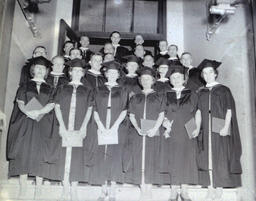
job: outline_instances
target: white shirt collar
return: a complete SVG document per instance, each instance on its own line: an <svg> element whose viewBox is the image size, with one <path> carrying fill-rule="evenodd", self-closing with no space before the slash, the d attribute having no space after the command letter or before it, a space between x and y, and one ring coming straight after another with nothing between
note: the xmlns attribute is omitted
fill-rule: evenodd
<svg viewBox="0 0 256 201"><path fill-rule="evenodd" d="M112 44L115 48L120 46L120 44L113 44L112 42Z"/></svg>
<svg viewBox="0 0 256 201"><path fill-rule="evenodd" d="M139 76L136 74L127 74L126 77L128 77L133 78Z"/></svg>
<svg viewBox="0 0 256 201"><path fill-rule="evenodd" d="M70 83L69 81L69 85L77 86L82 85L84 85L80 82L75 82L71 81Z"/></svg>
<svg viewBox="0 0 256 201"><path fill-rule="evenodd" d="M206 84L207 89L208 88L210 88L218 84L220 84L216 81L208 84Z"/></svg>
<svg viewBox="0 0 256 201"><path fill-rule="evenodd" d="M179 58L175 57L169 57L168 60L177 60Z"/></svg>
<svg viewBox="0 0 256 201"><path fill-rule="evenodd" d="M50 74L54 76L60 76L64 75L63 71L62 73L59 73L51 71Z"/></svg>
<svg viewBox="0 0 256 201"><path fill-rule="evenodd" d="M182 86L181 88L177 88L173 87L172 89L176 91L177 92L183 91L182 90L186 87Z"/></svg>
<svg viewBox="0 0 256 201"><path fill-rule="evenodd" d="M79 48L83 51L90 49L87 47L81 47Z"/></svg>
<svg viewBox="0 0 256 201"><path fill-rule="evenodd" d="M91 69L87 70L94 74L99 75L102 73L99 71L97 71L93 69Z"/></svg>
<svg viewBox="0 0 256 201"><path fill-rule="evenodd" d="M40 83L46 83L46 81L42 79L36 79L34 78L30 80Z"/></svg>
<svg viewBox="0 0 256 201"><path fill-rule="evenodd" d="M162 55L166 55L168 53L167 49L166 51L160 51L161 56Z"/></svg>
<svg viewBox="0 0 256 201"><path fill-rule="evenodd" d="M165 82L169 80L170 79L166 78L161 78L156 81Z"/></svg>

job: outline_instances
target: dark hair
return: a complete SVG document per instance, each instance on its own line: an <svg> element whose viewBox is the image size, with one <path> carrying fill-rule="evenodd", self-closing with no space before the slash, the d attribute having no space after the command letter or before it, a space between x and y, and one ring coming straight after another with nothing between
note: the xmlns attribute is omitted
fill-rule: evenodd
<svg viewBox="0 0 256 201"><path fill-rule="evenodd" d="M120 34L119 35L121 38L121 33L118 31L115 31L111 32L111 33L109 37L111 38L114 33Z"/></svg>
<svg viewBox="0 0 256 201"><path fill-rule="evenodd" d="M68 70L68 74L71 81L71 73L74 67L69 67ZM81 67L79 68L82 68L83 72L83 77L85 74L86 70L85 69Z"/></svg>
<svg viewBox="0 0 256 201"><path fill-rule="evenodd" d="M47 47L42 46L38 45L40 46L36 46L34 49L32 54L34 54L37 49L40 48L44 49L47 55L46 48Z"/></svg>
<svg viewBox="0 0 256 201"><path fill-rule="evenodd" d="M30 74L33 79L34 77L35 74L34 73L35 66L38 64L32 64L30 68ZM44 78L45 80L48 76L49 70L50 69L45 66L46 70L46 74Z"/></svg>
<svg viewBox="0 0 256 201"><path fill-rule="evenodd" d="M72 51L74 50L78 50L79 51L81 56L82 56L83 52L82 54L82 50L74 47L72 48L71 48L69 52L69 56L70 56Z"/></svg>
<svg viewBox="0 0 256 201"><path fill-rule="evenodd" d="M155 84L156 80L157 79L153 76L151 76L153 81L152 85L151 86L151 87ZM141 74L138 78L138 81L142 88L143 88L141 82L141 76L142 76Z"/></svg>
<svg viewBox="0 0 256 201"><path fill-rule="evenodd" d="M103 54L99 52L94 52L96 53L91 54L90 59L91 60L93 56L101 56L103 59Z"/></svg>

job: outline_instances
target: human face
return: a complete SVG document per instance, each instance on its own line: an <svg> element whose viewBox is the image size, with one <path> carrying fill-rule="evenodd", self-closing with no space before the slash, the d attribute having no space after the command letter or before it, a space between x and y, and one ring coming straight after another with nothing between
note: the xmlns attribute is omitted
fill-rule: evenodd
<svg viewBox="0 0 256 201"><path fill-rule="evenodd" d="M172 57L176 57L177 55L177 48L174 46L169 46L168 51L169 56Z"/></svg>
<svg viewBox="0 0 256 201"><path fill-rule="evenodd" d="M106 71L105 75L109 83L110 82L116 82L116 81L119 77L119 71L115 69L110 69Z"/></svg>
<svg viewBox="0 0 256 201"><path fill-rule="evenodd" d="M106 54L104 57L104 62L113 61L114 59L114 55L112 54Z"/></svg>
<svg viewBox="0 0 256 201"><path fill-rule="evenodd" d="M51 71L58 73L62 73L64 68L64 59L59 57L57 57L53 60L53 64L52 68L53 70Z"/></svg>
<svg viewBox="0 0 256 201"><path fill-rule="evenodd" d="M86 36L82 36L80 40L80 43L82 47L88 47L90 43L89 40L90 39Z"/></svg>
<svg viewBox="0 0 256 201"><path fill-rule="evenodd" d="M161 65L158 67L158 71L160 75L165 76L168 71L168 67L169 69L168 65Z"/></svg>
<svg viewBox="0 0 256 201"><path fill-rule="evenodd" d="M46 57L47 54L45 49L41 47L37 47L39 48L36 48L33 54L33 58L41 56Z"/></svg>
<svg viewBox="0 0 256 201"><path fill-rule="evenodd" d="M152 76L147 74L141 75L141 79L140 77L141 81L141 84L144 90L145 89L151 89L152 86L154 82L154 80Z"/></svg>
<svg viewBox="0 0 256 201"><path fill-rule="evenodd" d="M135 62L128 62L126 66L127 72L128 70L128 74L135 74L138 68L138 64Z"/></svg>
<svg viewBox="0 0 256 201"><path fill-rule="evenodd" d="M182 55L181 59L181 63L185 66L187 67L191 66L192 62L192 58L190 54L186 54Z"/></svg>
<svg viewBox="0 0 256 201"><path fill-rule="evenodd" d="M148 67L152 68L154 64L154 60L152 56L150 55L146 55L144 58L143 65Z"/></svg>
<svg viewBox="0 0 256 201"><path fill-rule="evenodd" d="M182 87L185 81L184 79L184 75L182 73L176 72L177 73L173 73L170 77L170 80L171 84L175 87L173 88L178 88Z"/></svg>
<svg viewBox="0 0 256 201"><path fill-rule="evenodd" d="M65 55L69 55L70 50L75 46L71 43L66 43L64 47L64 49Z"/></svg>
<svg viewBox="0 0 256 201"><path fill-rule="evenodd" d="M145 43L144 42L144 40L142 36L143 35L136 35L135 40L136 41L134 41L136 45L141 44Z"/></svg>
<svg viewBox="0 0 256 201"><path fill-rule="evenodd" d="M213 68L214 67L207 67L203 69L202 74L203 77L207 84L211 84L211 83L215 82L217 74L215 72Z"/></svg>
<svg viewBox="0 0 256 201"><path fill-rule="evenodd" d="M100 70L102 66L101 67L102 61L102 57L99 55L96 55L92 56L92 57L90 61L91 69L93 69L97 71L99 71Z"/></svg>
<svg viewBox="0 0 256 201"><path fill-rule="evenodd" d="M83 68L81 67L72 67L71 74L71 79L72 81L76 81L79 82L83 76L84 75Z"/></svg>
<svg viewBox="0 0 256 201"><path fill-rule="evenodd" d="M114 48L112 44L108 43L104 45L104 54L114 54Z"/></svg>
<svg viewBox="0 0 256 201"><path fill-rule="evenodd" d="M145 53L144 48L142 45L138 45L140 46L136 46L134 54L138 57L139 57L143 58Z"/></svg>
<svg viewBox="0 0 256 201"><path fill-rule="evenodd" d="M163 52L167 51L168 47L167 41L160 41L159 44L159 48L161 52Z"/></svg>
<svg viewBox="0 0 256 201"><path fill-rule="evenodd" d="M46 75L47 70L45 66L44 65L36 64L34 67L34 78L39 79L44 79Z"/></svg>
<svg viewBox="0 0 256 201"><path fill-rule="evenodd" d="M119 34L117 33L113 33L111 37L111 40L113 44L118 44L120 42L121 38Z"/></svg>
<svg viewBox="0 0 256 201"><path fill-rule="evenodd" d="M82 59L81 53L80 50L76 49L73 49L70 53L70 58L71 60L76 58L81 59Z"/></svg>

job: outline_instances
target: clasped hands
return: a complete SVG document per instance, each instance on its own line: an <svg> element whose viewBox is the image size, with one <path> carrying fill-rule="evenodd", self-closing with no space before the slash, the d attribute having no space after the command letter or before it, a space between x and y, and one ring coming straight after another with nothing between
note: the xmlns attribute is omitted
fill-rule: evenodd
<svg viewBox="0 0 256 201"><path fill-rule="evenodd" d="M158 130L158 128L153 127L153 128L146 131L143 131L139 128L136 129L139 135L142 136L154 137L156 134Z"/></svg>
<svg viewBox="0 0 256 201"><path fill-rule="evenodd" d="M62 138L67 138L69 136L74 135L78 135L82 137L80 138L85 138L87 133L87 126L82 127L80 130L73 131L69 131L64 127L66 126L62 125L59 128L59 133Z"/></svg>
<svg viewBox="0 0 256 201"><path fill-rule="evenodd" d="M42 114L40 110L33 110L29 111L25 111L27 112L25 113L27 117L31 118L31 119L35 120Z"/></svg>
<svg viewBox="0 0 256 201"><path fill-rule="evenodd" d="M119 127L119 125L115 124L110 128L108 129L103 126L104 125L99 125L98 129L100 130L100 135L108 135L113 132L117 132L117 131Z"/></svg>

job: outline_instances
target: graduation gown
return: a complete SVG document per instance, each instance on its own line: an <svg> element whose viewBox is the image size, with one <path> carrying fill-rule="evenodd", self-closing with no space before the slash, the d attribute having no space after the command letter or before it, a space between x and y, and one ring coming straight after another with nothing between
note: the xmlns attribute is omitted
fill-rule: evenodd
<svg viewBox="0 0 256 201"><path fill-rule="evenodd" d="M145 105L146 109L146 119L153 120L157 120L160 113L165 111L165 98L163 94L154 91L146 96L144 93L135 94L130 100L129 107L129 113L134 115L139 127L141 128L140 122L143 118L144 108ZM125 168L126 172L126 182L134 184L141 184L142 174L142 146L143 137L138 134L135 128L132 125L129 130L129 136L130 154L126 154L124 159L126 162ZM159 162L160 148L160 136L155 136L151 138L146 136L145 145L145 184L163 184L164 181L159 172L160 170Z"/></svg>
<svg viewBox="0 0 256 201"><path fill-rule="evenodd" d="M46 80L46 82L54 88L56 89L57 88L60 86L61 86L68 83L69 81L67 77L66 78L65 74L57 76L52 74L49 74Z"/></svg>
<svg viewBox="0 0 256 201"><path fill-rule="evenodd" d="M121 46L118 46L116 50L115 57L116 60L120 62L121 62L122 58L127 55L129 54L129 50L125 47Z"/></svg>
<svg viewBox="0 0 256 201"><path fill-rule="evenodd" d="M126 89L129 94L130 98L133 95L141 92L141 88L139 84L138 77L139 76L134 77L130 77L127 76L120 78L118 81L119 84Z"/></svg>
<svg viewBox="0 0 256 201"><path fill-rule="evenodd" d="M159 55L158 53L155 57L155 61L156 61L161 58L165 58L168 59L169 57L168 53L164 54L164 55L159 53Z"/></svg>
<svg viewBox="0 0 256 201"><path fill-rule="evenodd" d="M89 183L91 184L100 185L104 184L106 180L116 181L116 182L124 183L124 175L122 165L123 150L126 143L127 137L127 126L128 122L127 118L119 125L118 134L118 144L108 145L98 145L97 129L93 131L93 136L95 140L92 141L96 143L96 146L94 146L93 157L91 164L90 172L90 176ZM96 89L94 96L94 111L98 112L100 120L106 128L106 120L108 104L109 93L111 93L111 114L110 129L114 123L117 119L122 111L127 110L128 97L128 93L124 88L118 85L111 88L111 92L108 88L104 85Z"/></svg>
<svg viewBox="0 0 256 201"><path fill-rule="evenodd" d="M202 117L202 130L198 138L198 158L199 176L199 180L200 184L206 186L210 185L209 174L209 151L209 104L209 99L211 100L210 111L212 117L216 117L218 118L225 119L226 113L229 108L232 113L232 117L230 127L231 131L231 135L223 137L217 133L211 132L212 163L213 183L213 187L236 187L241 186L241 176L242 170L240 160L241 155L242 151L241 148L241 144L238 126L237 121L235 103L233 97L229 88L221 84L217 84L211 89L204 87L200 89L198 93L199 97L198 109L201 111Z"/></svg>
<svg viewBox="0 0 256 201"><path fill-rule="evenodd" d="M162 93L166 93L166 92L171 90L171 85L169 80L168 80L164 82L160 81L156 81L153 87L155 91Z"/></svg>
<svg viewBox="0 0 256 201"><path fill-rule="evenodd" d="M46 156L46 149L52 130L52 125L53 113L45 114L39 122L36 121L29 118L22 112L20 110L16 101L15 101L13 110L9 126L7 141L7 158L9 162L9 176L15 176L19 175L26 174L33 176L38 176L45 177L48 173L48 169L44 167L43 163L44 163ZM25 101L24 102L25 106L32 98L35 98L44 106L52 100L52 92L53 90L51 86L43 82L40 87L40 93L37 92L36 82L30 80L29 82L20 86L17 92L15 100Z"/></svg>
<svg viewBox="0 0 256 201"><path fill-rule="evenodd" d="M20 79L19 86L20 86L27 83L32 78L30 73L31 61L32 57L31 59L28 59L25 64L22 68L21 70Z"/></svg>
<svg viewBox="0 0 256 201"><path fill-rule="evenodd" d="M172 90L166 93L167 98L166 103L166 117L170 122L173 120L172 128L169 139L162 136L161 147L161 172L169 173L170 177L170 181L171 185L192 184L198 184L198 171L196 159L196 147L197 143L196 139L190 139L187 133L185 126L186 123L193 118L197 109L197 95L189 89L183 89L181 92L181 97L177 100L176 91Z"/></svg>
<svg viewBox="0 0 256 201"><path fill-rule="evenodd" d="M85 74L85 75L82 79L82 83L86 86L92 89L94 89L101 86L106 82L106 78L101 74L95 74L91 72L88 70Z"/></svg>
<svg viewBox="0 0 256 201"><path fill-rule="evenodd" d="M91 56L94 52L89 49L86 50L86 51L80 48L82 51L82 58L87 64L90 60Z"/></svg>
<svg viewBox="0 0 256 201"><path fill-rule="evenodd" d="M189 70L187 68L187 73L186 73L188 78L187 79L186 87L194 91L196 91L201 87L205 85L205 81L202 79L200 70L194 67Z"/></svg>
<svg viewBox="0 0 256 201"><path fill-rule="evenodd" d="M62 146L62 139L59 134L59 124L55 116L53 132L51 138L51 143L48 148L48 156L47 161L50 165L49 175L46 177L52 180L60 180L60 181L64 179L64 172L66 153L66 148ZM75 181L81 181L86 182L88 181L89 169L85 166L86 162L87 147L84 145L88 143L87 140L87 136L83 141L83 147L72 147L71 161L70 174L70 182ZM77 89L76 96L76 100L75 121L74 130L80 130L86 114L89 107L93 105L93 96L91 90L83 85L79 85ZM60 105L60 109L62 114L63 120L66 128L68 128L69 116L70 107L73 90L73 85L67 84L59 87L56 92L54 96L54 102Z"/></svg>

